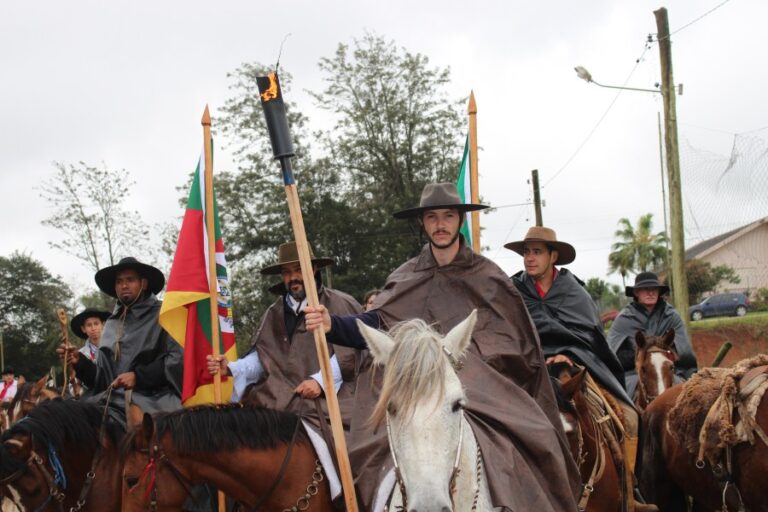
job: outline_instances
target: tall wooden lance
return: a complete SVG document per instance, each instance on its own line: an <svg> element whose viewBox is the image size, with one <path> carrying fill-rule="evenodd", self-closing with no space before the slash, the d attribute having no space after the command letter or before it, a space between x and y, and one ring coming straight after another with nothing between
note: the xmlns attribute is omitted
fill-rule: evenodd
<svg viewBox="0 0 768 512"><path fill-rule="evenodd" d="M280 162L294 236L298 252L308 304L316 308L319 304L317 289L313 275L313 269L295 180L290 159L295 155L291 139L281 90L277 73L271 73L264 77L257 77L257 83L274 156ZM351 470L337 397L335 393L327 393L326 398L345 501L347 511L354 512L358 510ZM314 331L315 346L324 383L333 383L329 353L325 334L320 328Z"/></svg>
<svg viewBox="0 0 768 512"><path fill-rule="evenodd" d="M471 202L477 205L480 201L479 196L478 154L477 121L477 107L473 90L471 92L468 106L469 124L470 162L470 178ZM472 233L471 231L473 250L477 253L481 253L479 211L471 211L472 227Z"/></svg>

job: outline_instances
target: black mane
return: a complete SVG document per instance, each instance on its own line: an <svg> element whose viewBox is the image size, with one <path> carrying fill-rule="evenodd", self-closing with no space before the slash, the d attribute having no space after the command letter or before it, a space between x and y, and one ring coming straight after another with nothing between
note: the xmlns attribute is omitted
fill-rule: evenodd
<svg viewBox="0 0 768 512"><path fill-rule="evenodd" d="M235 404L213 406L199 406L168 413L161 413L155 417L155 426L158 438L170 433L174 448L179 454L186 455L208 451L232 451L243 447L258 450L264 450L290 443L296 430L299 417L291 413L258 407ZM308 441L306 434L300 426L296 441Z"/></svg>

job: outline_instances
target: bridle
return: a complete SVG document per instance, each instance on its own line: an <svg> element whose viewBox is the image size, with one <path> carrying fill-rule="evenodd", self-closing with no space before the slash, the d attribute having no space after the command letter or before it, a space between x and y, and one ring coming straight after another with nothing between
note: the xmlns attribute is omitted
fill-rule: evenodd
<svg viewBox="0 0 768 512"><path fill-rule="evenodd" d="M385 418L388 441L393 462L396 481L400 491L402 499L401 510L407 510L407 495L405 483L395 450L393 440L389 410L385 414ZM455 504L456 482L460 471L459 467L463 443L465 418L463 407L459 416L459 437L455 454L454 462L449 482L449 494L451 498L453 508L455 511ZM476 487L473 499L472 512L476 511L478 503L481 483L482 465L482 456L478 443L476 453ZM455 358L444 345L442 348L443 352L447 357L452 367L457 371L462 368L462 363Z"/></svg>
<svg viewBox="0 0 768 512"><path fill-rule="evenodd" d="M136 484L128 492L133 493L142 481L149 480L144 495L144 500L149 499L150 512L156 512L158 503L157 498L157 485L156 476L158 467L163 464L169 469L176 480L184 489L188 496L192 496L191 488L193 484L172 461L165 452L159 440L155 428L151 440L151 448L139 449L140 453L148 454L149 458L148 462L143 469ZM278 474L270 487L256 502L251 511L258 511L276 490L286 474L301 424L300 415L296 421L296 426L293 433L292 438ZM304 494L297 499L295 505L290 508L286 508L281 512L290 512L303 511L309 508L311 498L319 493L319 487L324 478L322 465L319 460L315 460L315 465L312 475L312 479ZM234 510L240 510L242 504L237 502Z"/></svg>
<svg viewBox="0 0 768 512"><path fill-rule="evenodd" d="M643 362L647 359L654 353L661 353L674 364L674 361L678 358L675 350L654 346L645 349L645 356L642 362L636 362L636 371L638 378L637 391L638 389L638 405L643 408L647 407L652 401L658 398L659 394L653 395L649 394L642 377L641 367L643 366Z"/></svg>

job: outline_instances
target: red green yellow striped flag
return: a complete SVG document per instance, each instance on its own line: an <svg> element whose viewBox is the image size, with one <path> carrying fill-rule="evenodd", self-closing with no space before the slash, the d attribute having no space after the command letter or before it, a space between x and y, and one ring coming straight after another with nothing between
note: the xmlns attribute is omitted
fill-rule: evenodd
<svg viewBox="0 0 768 512"><path fill-rule="evenodd" d="M212 354L210 299L208 269L208 245L205 221L205 188L204 161L201 155L194 177L160 314L159 323L184 349L184 369L182 399L183 405L188 406L214 402L213 378L207 370L206 356ZM234 334L231 296L216 203L214 194L215 243L218 298L217 302L220 328L220 352L233 362L237 357ZM232 391L232 379L222 376L222 399L228 402Z"/></svg>

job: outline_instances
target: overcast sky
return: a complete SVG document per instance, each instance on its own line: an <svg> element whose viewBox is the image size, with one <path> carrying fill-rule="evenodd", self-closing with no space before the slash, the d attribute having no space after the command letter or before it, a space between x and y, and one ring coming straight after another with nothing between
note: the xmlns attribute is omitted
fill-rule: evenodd
<svg viewBox="0 0 768 512"><path fill-rule="evenodd" d="M572 67L583 64L600 83L650 88L660 79L658 45L644 52L645 38L656 31L653 11L662 5L657 1L520 1L256 2L146 1L118 2L68 1L4 2L0 26L0 149L4 162L0 177L2 227L0 254L6 256L16 249L30 253L82 292L93 283L89 270L71 256L47 247L60 234L40 223L49 213L36 188L53 173L52 162L101 164L128 170L137 182L130 203L151 225L181 216L175 187L183 183L196 162L201 144L200 116L207 102L215 115L230 94L226 74L246 61L273 62L285 33L291 33L283 51L282 64L295 78L291 97L318 126L329 120L315 108L306 90L322 89L318 60L369 31L429 57L433 65L452 68L451 95L459 99L474 89L478 105L481 195L493 206L530 202L530 169L539 169L544 189L544 223L577 248L577 260L569 267L582 278L606 277L608 254L618 219L654 212L658 230L663 228L657 121L662 106L659 94L606 90L578 79ZM763 0L733 0L672 36L675 81L686 86L677 104L681 138L712 153L729 155L734 135L768 126L768 47L764 38L768 4ZM522 258L502 248L505 242L520 239L534 222L531 206L505 208L481 217L486 254L511 273L522 268ZM666 3L673 32L720 4L721 0L686 0ZM217 168L232 168L231 160L223 149L217 158ZM601 124L587 137L616 98Z"/></svg>

